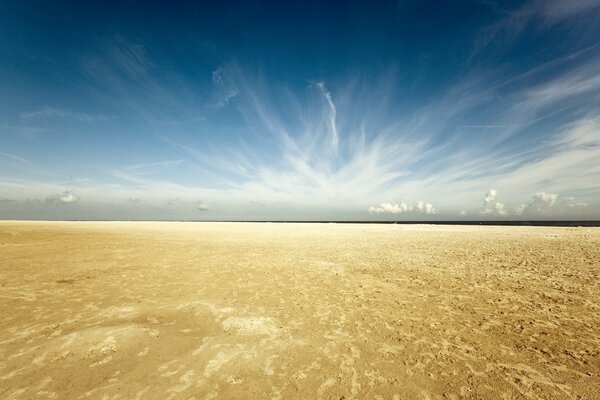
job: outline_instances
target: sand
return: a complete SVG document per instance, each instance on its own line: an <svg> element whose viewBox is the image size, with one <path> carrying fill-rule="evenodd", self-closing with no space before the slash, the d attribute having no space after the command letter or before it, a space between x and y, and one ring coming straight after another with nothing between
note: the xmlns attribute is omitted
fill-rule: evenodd
<svg viewBox="0 0 600 400"><path fill-rule="evenodd" d="M600 399L600 228L579 228L315 224L0 222L0 398L5 399L547 399Z"/></svg>

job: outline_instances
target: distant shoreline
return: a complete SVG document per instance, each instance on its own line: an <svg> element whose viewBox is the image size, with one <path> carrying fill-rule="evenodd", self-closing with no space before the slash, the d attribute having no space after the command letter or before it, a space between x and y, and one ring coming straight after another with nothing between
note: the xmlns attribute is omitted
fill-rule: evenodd
<svg viewBox="0 0 600 400"><path fill-rule="evenodd" d="M458 225L473 226L477 225L486 226L539 226L572 227L600 227L600 220L590 221L577 221L561 220L557 221L551 220L529 221L429 221L378 221L342 220L338 221L318 220L216 220L114 220L32 220L25 219L11 220L7 219L0 222L106 222L179 222L202 223L269 223L312 224L322 223L341 224L390 224L413 225Z"/></svg>

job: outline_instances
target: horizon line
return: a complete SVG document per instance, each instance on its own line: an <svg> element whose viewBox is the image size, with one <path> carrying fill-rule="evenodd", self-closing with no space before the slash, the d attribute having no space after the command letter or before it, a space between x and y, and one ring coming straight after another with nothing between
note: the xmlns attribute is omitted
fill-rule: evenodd
<svg viewBox="0 0 600 400"><path fill-rule="evenodd" d="M421 220L408 221L388 220L377 221L365 220L249 220L210 220L188 219L159 219L157 220L147 219L40 219L0 219L0 222L176 222L199 223L285 223L300 224L304 223L311 224L325 223L330 224L391 224L414 225L465 225L506 226L541 226L574 227L600 227L600 220L495 220L433 220L429 221Z"/></svg>

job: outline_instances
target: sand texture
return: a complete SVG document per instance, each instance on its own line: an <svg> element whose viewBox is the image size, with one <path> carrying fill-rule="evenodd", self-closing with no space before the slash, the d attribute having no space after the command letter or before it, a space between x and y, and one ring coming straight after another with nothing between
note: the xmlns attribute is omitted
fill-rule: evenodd
<svg viewBox="0 0 600 400"><path fill-rule="evenodd" d="M527 399L600 399L600 228L580 228L309 224L8 222L0 222L0 399Z"/></svg>

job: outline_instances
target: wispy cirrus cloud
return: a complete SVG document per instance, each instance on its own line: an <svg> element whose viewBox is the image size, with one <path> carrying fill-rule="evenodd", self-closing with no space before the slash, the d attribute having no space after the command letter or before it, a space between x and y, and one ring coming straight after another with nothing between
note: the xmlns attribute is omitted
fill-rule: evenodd
<svg viewBox="0 0 600 400"><path fill-rule="evenodd" d="M60 108L52 107L45 105L37 110L26 112L22 112L20 115L21 119L26 121L37 120L45 120L54 118L63 119L68 119L87 123L102 120L107 120L111 118L109 116L95 115L75 112Z"/></svg>
<svg viewBox="0 0 600 400"><path fill-rule="evenodd" d="M178 160L128 166L113 170L113 175L143 190L168 199L175 194L189 204L199 197L226 206L237 203L277 204L292 208L310 205L337 208L340 203L351 210L368 210L370 206L385 210L405 210L401 203L384 203L388 199L407 197L406 208L434 215L433 203L444 202L442 209L447 212L464 210L478 214L481 194L491 183L510 197L498 202L490 190L489 215L507 216L528 202L532 190L566 194L593 190L594 177L600 176L593 159L598 156L598 118L592 112L582 115L579 107L574 121L551 128L527 149L516 150L511 141L519 141L524 130L529 128L540 111L560 108L573 97L586 96L590 109L597 99L590 64L583 68L567 69L546 82L511 92L505 101L516 105L500 112L493 106L482 114L491 116L481 130L491 126L500 131L492 140L481 141L477 126L469 124L468 131L462 130L464 119L481 106L478 85L457 89L443 101L424 106L410 115L385 115L385 104L381 103L381 109L358 114L345 105L358 96L350 89L339 87L332 91L324 82L308 83L304 97L288 90L278 92L240 69L223 67L220 72L238 88L235 106L243 117L246 128L244 137L232 136L225 145L204 140L200 146L188 139L165 135L161 138L182 155ZM158 169L169 169L185 162L203 178L210 177L214 185L180 185L154 176ZM357 102L374 103L374 98L388 98L389 93L371 92L372 97ZM572 97L555 89L576 82ZM431 199L432 203L422 202L421 211L418 205L421 198ZM447 141L449 129L454 141ZM534 93L544 94L543 99L535 97ZM505 124L509 119L520 124ZM465 97L457 103L454 96ZM133 195L148 197L142 192ZM554 178L548 182L548 173Z"/></svg>
<svg viewBox="0 0 600 400"><path fill-rule="evenodd" d="M130 165L111 171L112 175L123 180L134 184L143 185L149 182L152 182L152 178L148 179L147 177L163 169L179 165L185 161L181 160L168 160L166 161L161 161L149 163L138 164Z"/></svg>
<svg viewBox="0 0 600 400"><path fill-rule="evenodd" d="M165 65L150 55L148 43L138 40L131 40L121 35L117 34L106 37L98 42L96 52L85 56L81 61L80 72L90 86L94 87L96 96L109 103L117 101L120 107L126 111L129 117L134 116L154 130L163 125L179 125L185 122L201 122L205 117L202 111L204 106L200 96L194 91L194 85L186 81L173 68L169 74L164 74ZM217 73L216 81L219 81Z"/></svg>
<svg viewBox="0 0 600 400"><path fill-rule="evenodd" d="M513 43L531 24L539 29L548 29L558 24L569 24L581 27L587 24L581 24L581 19L592 19L600 13L600 6L598 0L575 0L567 2L559 0L531 0L524 3L518 8L504 8L496 3L489 3L494 5L494 10L502 17L484 29L483 34L476 40L473 56L492 43L502 41L504 45Z"/></svg>
<svg viewBox="0 0 600 400"><path fill-rule="evenodd" d="M96 94L122 109L143 142L155 140L161 151L146 152L148 163L132 164L126 158L105 167L105 176L95 177L103 183L83 182L77 187L56 178L36 181L28 177L3 181L0 187L20 199L33 197L29 184L36 186L40 193L62 193L71 190L86 198L107 202L119 200L137 208L149 207L206 211L207 216L237 208L249 213L262 209L323 210L367 219L371 214L426 215L471 215L497 217L557 213L560 209L589 212L599 195L600 160L600 81L597 73L600 63L594 45L520 72L476 69L428 97L424 92L406 100L402 97L411 87L398 85L383 71L365 78L345 76L285 82L267 79L250 67L233 62L211 67L203 78L207 84L201 88L153 55L151 43L112 35L83 57L80 73ZM574 9L565 10L556 2L529 4L520 18L527 22L559 23L596 8L581 0ZM20 115L27 122L57 119L91 122L94 116L46 106ZM553 205L531 197L533 192L558 195ZM0 157L28 166L16 156L0 152Z"/></svg>
<svg viewBox="0 0 600 400"><path fill-rule="evenodd" d="M230 100L237 96L239 91L235 83L231 80L229 76L222 67L215 69L212 73L212 105L217 108L221 108L228 104Z"/></svg>
<svg viewBox="0 0 600 400"><path fill-rule="evenodd" d="M11 161L27 167L32 167L32 164L30 160L23 157L8 153L2 152L0 152L0 157L2 157Z"/></svg>
<svg viewBox="0 0 600 400"><path fill-rule="evenodd" d="M522 19L521 23L526 23L529 19L539 18L546 24L551 25L582 14L597 11L600 6L597 0L572 0L567 3L559 0L534 0L527 3L511 17L517 19Z"/></svg>
<svg viewBox="0 0 600 400"><path fill-rule="evenodd" d="M200 170L209 171L214 177L222 176L227 184L227 192L244 193L243 197L260 201L285 201L297 204L313 201L322 203L338 198L343 198L352 202L363 202L365 193L382 189L396 178L408 172L401 169L425 143L421 139L404 137L394 140L395 127L387 127L377 132L364 121L350 129L339 130L338 124L348 118L338 112L336 99L323 82L307 84L307 98L298 98L289 92L279 94L279 102L276 106L270 102L267 87L257 87L235 68L226 71L233 75L227 79L235 81L240 90L237 96L237 103L249 129L246 139L270 146L268 157L257 155L254 149L244 146L242 138L236 147L204 149L169 138L163 139L193 158Z"/></svg>

